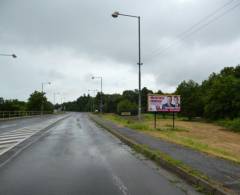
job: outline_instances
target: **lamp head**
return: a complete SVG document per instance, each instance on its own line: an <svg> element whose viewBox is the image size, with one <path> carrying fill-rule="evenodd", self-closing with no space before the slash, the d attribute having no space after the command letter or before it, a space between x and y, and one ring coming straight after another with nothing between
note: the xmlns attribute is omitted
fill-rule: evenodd
<svg viewBox="0 0 240 195"><path fill-rule="evenodd" d="M16 58L18 57L14 54L12 54L13 59L14 58Z"/></svg>
<svg viewBox="0 0 240 195"><path fill-rule="evenodd" d="M119 16L119 12L115 11L112 15L113 18L117 18Z"/></svg>

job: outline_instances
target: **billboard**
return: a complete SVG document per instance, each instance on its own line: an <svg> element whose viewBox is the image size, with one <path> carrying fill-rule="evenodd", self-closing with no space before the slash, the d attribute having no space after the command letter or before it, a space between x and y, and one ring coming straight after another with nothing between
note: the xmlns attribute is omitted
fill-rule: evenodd
<svg viewBox="0 0 240 195"><path fill-rule="evenodd" d="M149 94L148 97L148 111L151 112L180 112L181 108L180 105L181 99L180 95L165 95L153 94Z"/></svg>

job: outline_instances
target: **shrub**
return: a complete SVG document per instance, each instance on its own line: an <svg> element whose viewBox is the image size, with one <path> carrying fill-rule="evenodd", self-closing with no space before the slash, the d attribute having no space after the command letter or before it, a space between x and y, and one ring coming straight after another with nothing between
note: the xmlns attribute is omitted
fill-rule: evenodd
<svg viewBox="0 0 240 195"><path fill-rule="evenodd" d="M121 101L117 104L117 110L118 114L121 114L121 112L131 112L132 115L135 115L137 112L137 106L136 104L129 101L129 100L126 99Z"/></svg>
<svg viewBox="0 0 240 195"><path fill-rule="evenodd" d="M229 120L224 120L218 121L219 124L235 132L240 132L240 118L235 118L237 119Z"/></svg>

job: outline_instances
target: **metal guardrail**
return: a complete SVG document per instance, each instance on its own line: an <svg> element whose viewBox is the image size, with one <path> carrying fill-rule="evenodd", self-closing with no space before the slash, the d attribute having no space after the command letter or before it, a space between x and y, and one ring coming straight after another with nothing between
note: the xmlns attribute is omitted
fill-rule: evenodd
<svg viewBox="0 0 240 195"><path fill-rule="evenodd" d="M7 119L17 118L24 117L29 117L34 116L41 115L41 111L0 111L0 120ZM42 113L44 114L52 114L52 112L45 111L45 112Z"/></svg>

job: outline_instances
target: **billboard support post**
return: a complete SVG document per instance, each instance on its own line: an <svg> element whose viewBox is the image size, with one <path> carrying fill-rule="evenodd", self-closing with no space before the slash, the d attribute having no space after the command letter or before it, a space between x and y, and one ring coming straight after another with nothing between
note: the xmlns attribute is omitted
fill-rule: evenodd
<svg viewBox="0 0 240 195"><path fill-rule="evenodd" d="M173 111L173 130L175 126L175 113Z"/></svg>
<svg viewBox="0 0 240 195"><path fill-rule="evenodd" d="M157 113L155 111L154 113L154 127L156 130L156 117Z"/></svg>

